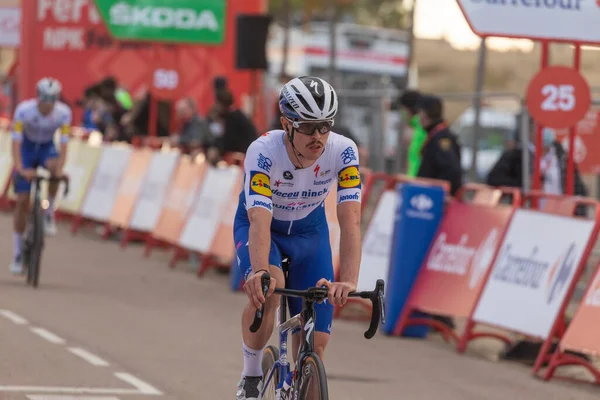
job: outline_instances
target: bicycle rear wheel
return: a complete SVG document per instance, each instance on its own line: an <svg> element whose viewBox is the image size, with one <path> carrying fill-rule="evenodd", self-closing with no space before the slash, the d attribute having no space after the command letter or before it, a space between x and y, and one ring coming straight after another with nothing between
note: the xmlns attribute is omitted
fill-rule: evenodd
<svg viewBox="0 0 600 400"><path fill-rule="evenodd" d="M269 346L264 349L263 354L262 364L263 378L263 384L266 384L268 379L275 364L275 361L279 359L279 349L273 346ZM277 386L279 382L279 371L280 370L276 369L271 376L268 386L265 387L264 395L261 399L268 400L276 400L276 392Z"/></svg>
<svg viewBox="0 0 600 400"><path fill-rule="evenodd" d="M328 390L326 374L324 366L320 358L316 353L313 353L308 355L303 359L300 368L297 370L300 376L298 379L298 387L299 399L314 400L328 400Z"/></svg>
<svg viewBox="0 0 600 400"><path fill-rule="evenodd" d="M31 246L29 250L28 281L36 288L38 287L42 252L44 244L43 210L37 200L34 204L34 209L32 213L33 224L32 225L32 237Z"/></svg>

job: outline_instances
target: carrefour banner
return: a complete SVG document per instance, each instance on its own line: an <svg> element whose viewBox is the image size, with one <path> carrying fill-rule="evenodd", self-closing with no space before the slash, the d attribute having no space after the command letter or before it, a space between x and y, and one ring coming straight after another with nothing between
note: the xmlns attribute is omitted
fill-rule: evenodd
<svg viewBox="0 0 600 400"><path fill-rule="evenodd" d="M514 215L498 254L474 314L474 320L540 338L548 338L554 323L581 264L585 250L592 237L595 224L594 220L586 220L542 213L530 210L518 210Z"/></svg>
<svg viewBox="0 0 600 400"><path fill-rule="evenodd" d="M219 44L224 41L226 0L171 0L167 2L163 0L123 0L116 2L112 0L95 0L98 9L112 36L117 39L142 40L161 42Z"/></svg>

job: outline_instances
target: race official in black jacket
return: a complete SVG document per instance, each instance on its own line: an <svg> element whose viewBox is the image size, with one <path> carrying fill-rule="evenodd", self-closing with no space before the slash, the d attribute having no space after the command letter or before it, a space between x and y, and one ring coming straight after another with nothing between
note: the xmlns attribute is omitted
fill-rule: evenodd
<svg viewBox="0 0 600 400"><path fill-rule="evenodd" d="M422 161L416 177L429 178L448 181L451 187L451 194L454 196L462 184L462 174L460 154L460 148L457 137L449 129L443 118L443 105L440 98L433 96L423 96L418 106L421 123L428 135L426 140L422 148Z"/></svg>

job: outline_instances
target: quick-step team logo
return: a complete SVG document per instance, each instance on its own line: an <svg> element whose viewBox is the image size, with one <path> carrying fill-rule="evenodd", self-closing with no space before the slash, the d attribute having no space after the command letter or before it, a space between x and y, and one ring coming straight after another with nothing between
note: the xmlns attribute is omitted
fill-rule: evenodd
<svg viewBox="0 0 600 400"><path fill-rule="evenodd" d="M255 171L251 171L250 188L250 194L260 195L271 198L272 194L269 177L265 174L261 172Z"/></svg>

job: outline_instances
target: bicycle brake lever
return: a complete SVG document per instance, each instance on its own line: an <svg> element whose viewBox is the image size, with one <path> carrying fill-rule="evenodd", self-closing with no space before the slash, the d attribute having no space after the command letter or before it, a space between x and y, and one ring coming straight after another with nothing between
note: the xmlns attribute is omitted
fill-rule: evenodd
<svg viewBox="0 0 600 400"><path fill-rule="evenodd" d="M260 308L256 311L254 321L250 327L250 331L255 334L260 328L262 322L264 310L264 302ZM261 284L264 296L266 296L268 292L270 285L270 274L266 271L261 277Z"/></svg>

